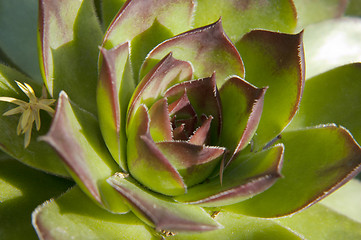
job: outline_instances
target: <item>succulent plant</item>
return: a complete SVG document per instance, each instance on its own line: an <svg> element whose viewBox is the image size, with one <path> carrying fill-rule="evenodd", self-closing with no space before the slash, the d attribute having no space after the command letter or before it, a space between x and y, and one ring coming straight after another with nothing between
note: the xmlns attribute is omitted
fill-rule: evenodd
<svg viewBox="0 0 361 240"><path fill-rule="evenodd" d="M14 27L13 38L1 34L0 95L0 147L3 151L0 162L0 220L5 223L0 228L0 238L15 239L26 232L29 238L52 239L342 239L361 239L361 206L357 201L361 193L361 183L353 179L361 170L361 128L359 122L361 118L361 73L360 44L354 38L361 23L357 17L326 20L346 11L346 5L319 0L319 5L328 7L324 15L310 14L307 1L177 0L116 0L112 1L72 0L39 0L38 37L39 69L34 62L34 53L24 42L24 47L14 48L20 38L26 42L28 35ZM321 46L335 38L330 29L339 31L353 50L317 67ZM1 2L6 8L16 9L27 1ZM317 203L345 184L349 183L323 202ZM28 1L28 10L38 5ZM315 39L316 31L324 31ZM349 209L337 204L347 204ZM32 131L35 121L36 131Z"/></svg>

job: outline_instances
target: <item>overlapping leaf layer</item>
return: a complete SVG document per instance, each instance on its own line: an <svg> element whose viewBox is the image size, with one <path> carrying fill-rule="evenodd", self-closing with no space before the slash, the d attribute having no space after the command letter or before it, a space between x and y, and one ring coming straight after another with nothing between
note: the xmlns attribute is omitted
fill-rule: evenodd
<svg viewBox="0 0 361 240"><path fill-rule="evenodd" d="M44 203L33 212L32 223L40 239L100 238L145 239L208 239L212 237L252 239L282 239L325 238L331 236L329 226L321 225L322 235L304 224L317 213L323 214L338 231L344 226L351 230L349 238L360 239L359 220L338 214L319 204L303 213L285 219L271 220L277 217L288 216L313 205L340 187L361 171L360 127L356 122L361 110L357 103L361 76L359 63L350 64L316 76L319 72L311 73L312 78L306 82L305 61L302 24L315 22L343 12L346 8L341 3L329 5L324 17L310 14L300 1L283 0L276 2L231 0L223 1L183 0L120 0L104 1L82 0L39 0L38 41L41 74L50 96L57 100L55 116L39 115L44 123L40 132L33 131L30 145L24 149L22 139L16 135L16 116L0 116L0 146L3 151L27 165L54 175L71 178L77 185L57 199ZM18 60L0 37L0 59L10 66L0 65L0 94L7 99L26 99L13 80L30 84L38 95L42 87L24 73L36 78L39 70ZM4 187L5 195L0 195L0 203L14 200L11 195L21 196L23 181L14 186L1 171L0 185ZM41 174L42 178L63 191L71 183ZM306 45L306 56L315 61L320 52L311 51L315 46ZM0 102L0 112L10 111L10 103ZM12 173L13 162L0 160L1 164ZM20 172L33 176L33 171L23 167ZM305 29L306 43L314 29ZM6 230L3 237L11 239L13 234ZM350 111L344 114L344 109L351 106ZM12 67L24 70L23 74ZM351 54L352 61L358 58ZM322 7L325 1L318 1ZM347 25L351 21L343 19ZM350 128L354 136L345 127Z"/></svg>

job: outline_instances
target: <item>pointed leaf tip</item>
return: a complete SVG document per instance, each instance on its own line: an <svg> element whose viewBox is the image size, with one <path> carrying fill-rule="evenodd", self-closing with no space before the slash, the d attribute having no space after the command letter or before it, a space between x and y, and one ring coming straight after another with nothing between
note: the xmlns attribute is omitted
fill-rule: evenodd
<svg viewBox="0 0 361 240"><path fill-rule="evenodd" d="M130 208L132 209L133 213L149 225L155 227L157 231L163 230L177 232L199 232L215 230L221 228L222 226L212 219L202 208L183 204L174 203L174 201L159 196L146 190L141 188L130 180L115 175L107 180L109 184L117 190L124 198Z"/></svg>
<svg viewBox="0 0 361 240"><path fill-rule="evenodd" d="M39 138L39 140L45 141L53 147L58 153L64 161L67 166L77 175L81 178L86 188L95 199L98 203L102 204L101 196L95 182L92 178L88 168L83 160L84 159L83 150L70 131L72 130L72 124L69 118L69 111L72 111L67 94L63 90L59 95L58 103L56 113L54 117L52 125L49 131L46 135Z"/></svg>
<svg viewBox="0 0 361 240"><path fill-rule="evenodd" d="M285 146L285 163L282 169L283 178L278 180L270 189L252 198L238 204L230 206L228 210L243 214L260 217L279 217L294 213L310 206L316 203L340 187L361 171L361 151L360 147L349 132L342 127L338 127L333 124L328 125L323 125L311 128L282 133L282 141Z"/></svg>
<svg viewBox="0 0 361 240"><path fill-rule="evenodd" d="M105 142L114 159L119 163L123 171L127 171L126 160L126 151L125 147L126 143L125 128L126 115L128 104L135 87L132 70L130 69L129 48L129 43L127 42L110 49L110 50L100 47L101 57L100 55L101 64L97 89L97 95L96 95L99 125Z"/></svg>
<svg viewBox="0 0 361 240"><path fill-rule="evenodd" d="M249 155L240 155L224 170L223 174L222 185L218 176L213 178L208 182L197 185L189 189L187 193L181 196L174 197L178 201L185 202L206 207L216 207L234 204L243 201L263 192L272 186L281 176L280 172L283 164L284 146L280 144L269 149Z"/></svg>
<svg viewBox="0 0 361 240"><path fill-rule="evenodd" d="M221 87L220 91L221 102L224 107L222 113L223 127L221 137L221 142L232 152L231 160L240 151L246 147L252 138L257 128L261 118L263 107L265 94L268 87L258 88L252 85L239 77L235 76L227 80L225 84Z"/></svg>
<svg viewBox="0 0 361 240"><path fill-rule="evenodd" d="M175 141L173 142L162 142L156 143L157 147L177 170L183 178L185 183L188 187L192 186L205 180L213 171L218 164L226 148L216 147L212 147L201 145L195 145L188 142L182 141Z"/></svg>
<svg viewBox="0 0 361 240"><path fill-rule="evenodd" d="M222 126L222 110L220 98L217 87L216 82L216 77L214 72L211 77L204 78L180 83L173 86L168 89L165 93L165 97L167 97L168 101L171 102L181 98L185 93L198 116L213 116L213 121L211 122L210 133L210 145L218 145L219 137Z"/></svg>
<svg viewBox="0 0 361 240"><path fill-rule="evenodd" d="M296 34L288 34L273 32L262 30L253 30L245 35L236 45L245 63L245 67L247 70L247 75L246 80L256 86L270 86L264 99L263 116L260 121L254 140L255 149L259 151L268 142L281 133L290 122L298 109L304 87L305 79L305 62L303 48L303 39L302 41L303 32Z"/></svg>
<svg viewBox="0 0 361 240"><path fill-rule="evenodd" d="M141 71L143 74L147 72L154 66L154 62L157 62L170 52L173 52L175 58L186 61L190 61L194 68L194 74L196 78L204 78L210 76L215 72L217 73L217 85L221 86L225 81L228 76L233 75L244 76L244 67L243 62L237 50L224 32L220 19L218 21L210 25L199 28L186 32L167 40L160 44L150 52L142 66ZM207 41L207 45L203 43Z"/></svg>
<svg viewBox="0 0 361 240"><path fill-rule="evenodd" d="M188 142L192 144L201 145L205 144L209 136L209 132L212 120L213 120L213 116L209 116L197 130L196 128L196 130L190 138Z"/></svg>
<svg viewBox="0 0 361 240"><path fill-rule="evenodd" d="M167 195L177 195L182 194L186 191L186 187L181 176L168 160L157 147L150 134L149 129L149 115L146 106L142 104L138 109L131 120L129 126L127 148L127 160L129 171L134 178L147 187L157 192Z"/></svg>
<svg viewBox="0 0 361 240"><path fill-rule="evenodd" d="M128 124L130 119L140 104L145 104L148 108L156 101L163 97L166 90L171 86L181 82L188 81L192 78L193 74L193 67L189 62L178 60L173 57L170 51L166 56L151 69L138 85L136 89L133 94L132 98L129 105L128 116Z"/></svg>
<svg viewBox="0 0 361 240"><path fill-rule="evenodd" d="M118 194L104 181L115 172L119 171L118 165L114 162L102 140L100 130L97 122L93 115L78 109L76 105L72 105L66 93L62 91L59 96L57 108L52 124L49 131L45 136L41 137L41 140L45 141L54 148L61 158L70 174L80 187L87 195L101 206L113 212L127 212L128 208L124 205L120 199L117 199Z"/></svg>

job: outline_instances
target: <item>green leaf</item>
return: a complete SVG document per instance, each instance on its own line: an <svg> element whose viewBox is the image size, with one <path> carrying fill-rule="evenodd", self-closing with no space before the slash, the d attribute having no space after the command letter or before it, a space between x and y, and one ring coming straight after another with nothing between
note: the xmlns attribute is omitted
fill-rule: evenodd
<svg viewBox="0 0 361 240"><path fill-rule="evenodd" d="M235 42L239 40L244 34L256 28L283 32L292 33L296 27L297 19L296 11L292 2L287 0L273 1L251 0L253 1L235 0L214 0L210 1L206 0L197 0L197 5L194 17L194 27L201 27L216 21L221 17L225 31L232 41Z"/></svg>
<svg viewBox="0 0 361 240"><path fill-rule="evenodd" d="M128 41L131 43L131 61L137 83L141 78L138 81L138 75L140 67L144 59L150 50L163 41L173 36L188 30L190 28L193 9L193 2L190 0L181 1L159 0L135 0L126 2L109 27L105 36L103 44L105 48L109 49L121 43Z"/></svg>
<svg viewBox="0 0 361 240"><path fill-rule="evenodd" d="M107 29L118 12L124 4L125 4L126 0L109 0L105 1L100 1L101 11L102 21L103 29Z"/></svg>
<svg viewBox="0 0 361 240"><path fill-rule="evenodd" d="M27 239L37 239L36 235L32 226L30 216L33 209L44 201L52 197L59 195L69 187L72 185L72 182L37 171L22 164L1 153L0 166L0 223L0 239L15 240L22 239L25 235Z"/></svg>
<svg viewBox="0 0 361 240"><path fill-rule="evenodd" d="M127 147L127 160L129 171L134 178L141 183L154 191L167 195L178 195L182 194L186 191L186 187L180 174L169 161L161 152L157 147L150 135L149 128L149 118L147 109L144 105L140 105L130 123L129 127Z"/></svg>
<svg viewBox="0 0 361 240"><path fill-rule="evenodd" d="M359 16L360 18L361 14L361 7L360 0L349 0L348 3L348 5L346 11L346 15L351 16Z"/></svg>
<svg viewBox="0 0 361 240"><path fill-rule="evenodd" d="M296 35L283 34L279 33L260 30L255 30L245 35L236 45L244 61L246 72L246 81L258 87L270 86L265 96L262 116L254 140L254 145L255 149L260 149L268 142L280 134L289 123L296 112L300 101L304 84L304 60L302 38L302 32Z"/></svg>
<svg viewBox="0 0 361 240"><path fill-rule="evenodd" d="M349 1L337 0L293 0L297 10L298 28L300 30L308 25L323 21L329 19L342 17L345 11ZM318 39L314 37L315 40Z"/></svg>
<svg viewBox="0 0 361 240"><path fill-rule="evenodd" d="M221 19L213 24L199 28L183 33L160 44L149 53L141 69L141 76L143 76L151 70L157 62L158 62L171 52L175 58L185 61L189 61L193 64L195 79L209 77L215 72L217 77L217 84L219 88L222 85L230 75L244 76L244 70L242 60L233 44L223 31Z"/></svg>
<svg viewBox="0 0 361 240"><path fill-rule="evenodd" d="M285 228L274 222L270 220L250 217L235 214L227 212L220 212L214 219L225 227L225 228L209 232L192 234L177 234L174 236L168 237L165 239L174 240L207 240L212 239L233 240L235 239L250 240L275 239L280 240L301 240L302 238L296 234L290 229Z"/></svg>
<svg viewBox="0 0 361 240"><path fill-rule="evenodd" d="M228 210L248 215L262 217L275 217L287 215L308 207L330 194L349 180L356 174L361 171L361 150L348 131L341 127L337 127L333 125L329 125L295 131L282 134L282 141L285 146L285 153L282 171L284 178L280 179L270 188L264 192L252 198L240 203L227 207Z"/></svg>
<svg viewBox="0 0 361 240"><path fill-rule="evenodd" d="M87 239L91 240L106 239L121 239L128 240L139 239L156 240L151 230L147 227L135 216L131 213L123 214L113 214L99 207L92 202L78 187L75 187L57 199L49 201L38 207L32 215L33 223L38 235L42 239L52 239L56 240L69 239Z"/></svg>
<svg viewBox="0 0 361 240"><path fill-rule="evenodd" d="M129 104L128 117L128 124L132 116L139 106L141 104L145 104L149 108L158 100L162 98L166 90L173 85L181 82L188 81L192 79L193 70L191 64L185 61L181 61L174 58L170 52L160 61L156 65L152 70L147 73L147 74L138 85L136 89L133 94L132 98Z"/></svg>
<svg viewBox="0 0 361 240"><path fill-rule="evenodd" d="M361 102L361 63L356 63L343 66L314 77L308 80L306 83L299 111L290 125L287 129L294 129L328 123L331 122L344 126L351 132L356 140L361 144L361 127L360 123L361 115Z"/></svg>
<svg viewBox="0 0 361 240"><path fill-rule="evenodd" d="M7 116L1 115L15 106L13 104L5 102L0 102L0 148L5 152L16 159L27 165L56 175L65 176L69 176L60 159L54 150L44 142L38 142L37 139L40 136L45 134L49 128L51 117L46 113L41 113L41 119L42 125L40 131L32 131L32 140L27 148L24 148L24 136L18 136L16 132L20 116L19 115ZM13 97L28 102L28 98L20 89L16 84L14 80L21 82L25 82L31 85L39 98L41 94L41 86L17 71L9 67L0 64L0 96Z"/></svg>
<svg viewBox="0 0 361 240"><path fill-rule="evenodd" d="M99 51L98 46L100 45L103 34L95 12L94 5L92 0L83 0L79 1L67 0L63 1L41 0L40 5L39 30L39 47L41 62L41 67L44 80L49 91L52 96L57 96L62 89L67 92L73 101L83 108L95 114L97 105L95 96L97 83L97 64Z"/></svg>
<svg viewBox="0 0 361 240"><path fill-rule="evenodd" d="M335 211L355 221L361 222L361 208L360 204L361 194L361 182L355 179L353 179L347 183L342 187L326 198L321 201L321 205L322 204Z"/></svg>
<svg viewBox="0 0 361 240"><path fill-rule="evenodd" d="M127 171L126 160L126 135L125 131L126 127L126 119L128 104L135 88L133 78L132 72L130 68L129 51L129 44L125 43L110 50L101 49L101 55L103 59L99 75L99 79L97 91L97 95L98 115L100 127L105 142L109 150L113 157L118 163L124 171Z"/></svg>
<svg viewBox="0 0 361 240"><path fill-rule="evenodd" d="M222 109L222 129L220 139L221 145L227 147L227 149L231 151L233 155L245 148L253 136L256 130L260 120L262 112L264 100L264 96L267 88L259 89L248 83L242 79L237 77L232 77L223 85L219 92L223 108Z"/></svg>
<svg viewBox="0 0 361 240"><path fill-rule="evenodd" d="M331 239L335 240L354 239L361 239L361 223L356 222L339 213L335 212L321 204L317 204L304 211L289 217L282 218L273 220L288 229L292 229L292 231L302 237L302 239L317 240L326 240Z"/></svg>
<svg viewBox="0 0 361 240"><path fill-rule="evenodd" d="M207 147L209 146L191 144L191 143L183 141L165 141L156 143L157 147L162 153L177 170L179 172L188 188L205 180L209 177L221 160L222 156L226 149L219 147Z"/></svg>
<svg viewBox="0 0 361 240"><path fill-rule="evenodd" d="M108 179L108 183L114 187L124 198L124 200L128 205L132 212L146 223L153 227L158 231L162 230L180 232L197 232L210 231L222 228L222 226L215 221L200 207L177 203L172 200L165 198L161 195L157 195L148 191L134 183L132 180L117 174Z"/></svg>
<svg viewBox="0 0 361 240"><path fill-rule="evenodd" d="M162 98L153 104L149 111L148 111L150 119L151 120L149 124L149 131L151 136L154 141L154 142L169 141L173 139L172 128L169 115L167 99L166 98Z"/></svg>
<svg viewBox="0 0 361 240"><path fill-rule="evenodd" d="M0 52L3 51L9 58L19 69L32 77L32 78L40 83L42 80L39 68L37 48L37 30L38 0L17 0L15 1L1 1L0 12L0 26L1 30L0 35ZM5 64L9 64L6 60Z"/></svg>
<svg viewBox="0 0 361 240"><path fill-rule="evenodd" d="M277 179L281 177L280 173L282 166L284 149L283 145L276 145L275 147L260 152L247 155L239 155L225 170L223 174L223 178L221 183L219 176L217 176L204 183L195 186L189 189L187 193L183 195L175 197L175 200L208 207L215 207L234 204L252 197L264 191L273 185Z"/></svg>
<svg viewBox="0 0 361 240"><path fill-rule="evenodd" d="M305 30L304 35L304 42L306 62L306 80L317 75L328 71L334 68L347 64L361 61L361 46L359 40L361 37L361 18L341 18L339 19L335 19L308 26Z"/></svg>
<svg viewBox="0 0 361 240"><path fill-rule="evenodd" d="M65 92L61 92L59 97L57 109L49 132L40 139L51 145L58 153L70 174L84 192L97 203L101 206L111 211L125 213L128 209L120 199L117 193L106 183L106 179L119 170L119 166L115 162L107 150L102 138L98 123L95 117L87 112L70 103L69 99Z"/></svg>

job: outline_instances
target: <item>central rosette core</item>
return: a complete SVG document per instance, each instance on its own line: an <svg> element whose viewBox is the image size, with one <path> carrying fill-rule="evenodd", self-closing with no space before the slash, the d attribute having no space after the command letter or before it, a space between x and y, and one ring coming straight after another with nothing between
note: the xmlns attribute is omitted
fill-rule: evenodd
<svg viewBox="0 0 361 240"><path fill-rule="evenodd" d="M221 107L214 75L212 77L180 83L170 88L165 92L164 96L168 104L168 113L170 120L173 140L188 141L189 143L201 145L217 144L218 137L221 129ZM158 101L163 101L162 99Z"/></svg>
<svg viewBox="0 0 361 240"><path fill-rule="evenodd" d="M192 67L188 62L176 60L170 54L156 65L151 72L144 77L135 92L129 106L127 133L128 138L127 147L127 163L130 174L141 183L154 191L168 195L180 195L185 193L188 187L199 183L208 178L219 164L225 149L221 147L215 147L209 145L217 145L221 129L221 105L214 74L210 77L196 80L192 80Z"/></svg>
<svg viewBox="0 0 361 240"><path fill-rule="evenodd" d="M235 155L249 143L258 125L262 110L264 94L267 88L259 89L249 84L239 77L233 76L226 79L218 92L215 72L209 77L201 78L194 80L192 65L188 62L175 59L170 53L155 65L151 69L143 78L134 92L129 105L126 124L127 144L127 165L129 173L140 183L152 190L166 195L175 196L185 194L188 188L200 183L213 176L216 171L222 172L220 167L222 158L227 148L230 154L225 160L228 164ZM227 108L222 109L221 98Z"/></svg>

